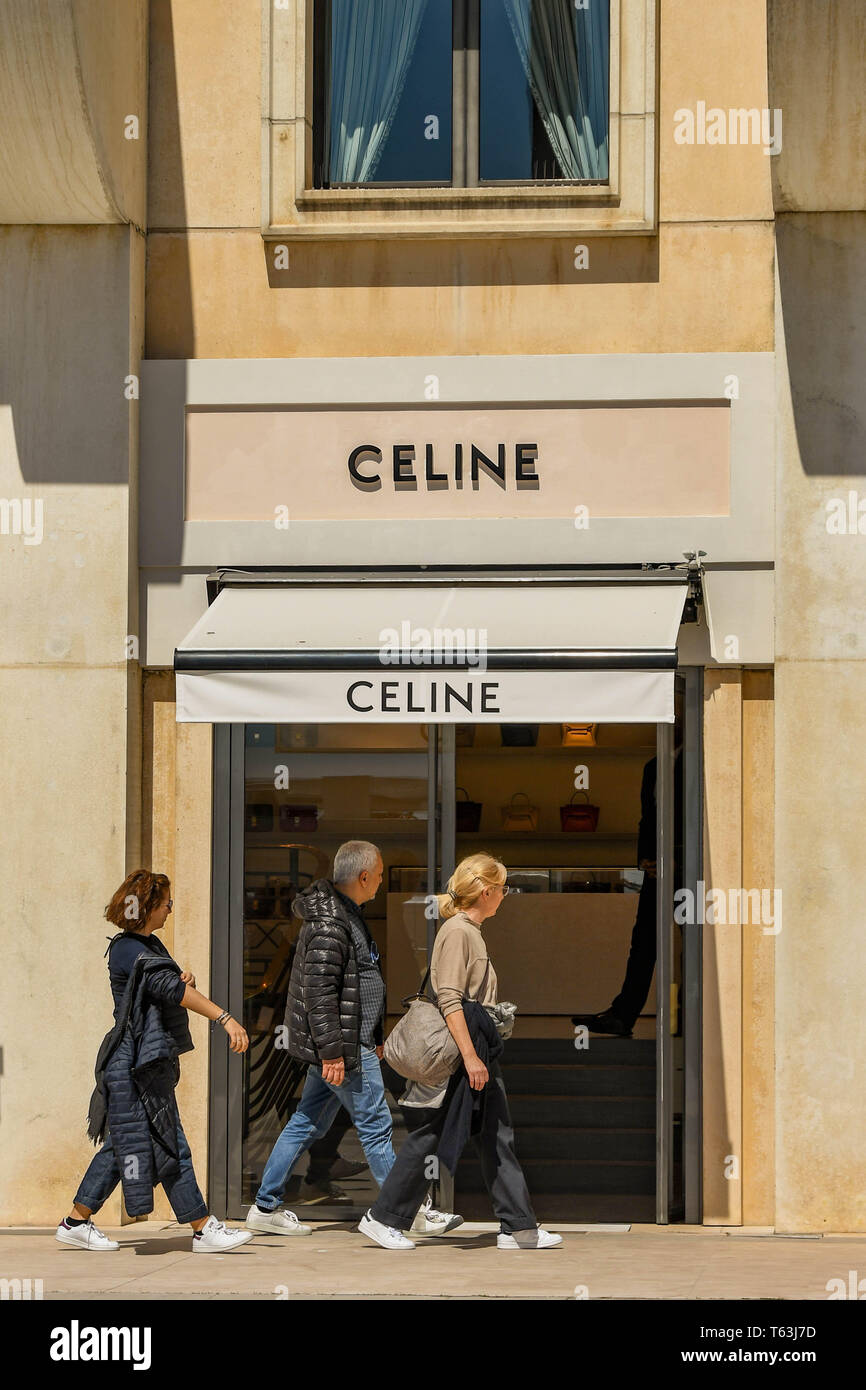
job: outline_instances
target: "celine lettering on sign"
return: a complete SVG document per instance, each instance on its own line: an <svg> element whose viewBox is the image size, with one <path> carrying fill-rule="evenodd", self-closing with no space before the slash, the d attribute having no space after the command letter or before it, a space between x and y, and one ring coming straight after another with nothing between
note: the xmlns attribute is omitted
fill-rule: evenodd
<svg viewBox="0 0 866 1390"><path fill-rule="evenodd" d="M349 708L359 713L416 713L421 714L450 713L459 709L471 713L499 713L499 681L447 680L413 678L406 683L402 691L405 703L401 704L401 682L384 680L356 680L346 689L346 698Z"/></svg>
<svg viewBox="0 0 866 1390"><path fill-rule="evenodd" d="M540 479L535 467L539 452L537 443L516 443L510 451L504 442L494 445L495 457L483 451L475 444L465 445L459 441L450 450L438 452L431 442L419 447L412 443L392 445L390 479L396 489L417 490L420 484L431 490L468 487L477 488L482 476L504 490L511 484L517 489L539 489ZM364 444L353 449L348 458L348 470L353 485L361 490L374 491L382 488L383 449L374 444Z"/></svg>

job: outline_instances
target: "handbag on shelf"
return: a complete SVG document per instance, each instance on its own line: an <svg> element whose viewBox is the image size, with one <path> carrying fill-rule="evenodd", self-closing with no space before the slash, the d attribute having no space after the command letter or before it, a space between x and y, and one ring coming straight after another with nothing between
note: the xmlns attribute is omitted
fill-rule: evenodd
<svg viewBox="0 0 866 1390"><path fill-rule="evenodd" d="M458 833L465 832L477 832L479 828L482 809L482 803L471 800L465 788L459 787L455 789L458 794L462 792L466 800L456 800L456 829Z"/></svg>
<svg viewBox="0 0 866 1390"><path fill-rule="evenodd" d="M510 747L536 746L539 728L539 724L504 724L500 726L502 746Z"/></svg>
<svg viewBox="0 0 866 1390"><path fill-rule="evenodd" d="M409 1009L392 1030L384 1044L384 1059L401 1076L428 1086L439 1086L445 1083L456 1070L461 1058L459 1049L437 1004L430 1000L425 993L430 974L429 965L419 992L401 1001ZM476 998L483 994L489 973L490 963L489 958Z"/></svg>
<svg viewBox="0 0 866 1390"><path fill-rule="evenodd" d="M562 746L596 746L597 723L580 724L572 723L563 723L561 727L561 740Z"/></svg>
<svg viewBox="0 0 866 1390"><path fill-rule="evenodd" d="M278 809L279 831L310 830L317 829L319 810L317 806L313 805L281 804Z"/></svg>
<svg viewBox="0 0 866 1390"><path fill-rule="evenodd" d="M276 888L272 881L260 887L245 887L244 892L244 906L245 914L252 917L273 918L275 914L276 904Z"/></svg>
<svg viewBox="0 0 866 1390"><path fill-rule="evenodd" d="M501 808L503 829L509 831L515 831L536 830L538 822L538 807L531 803L528 796L525 792L515 792L509 803ZM525 798L525 802L521 802L518 798Z"/></svg>
<svg viewBox="0 0 866 1390"><path fill-rule="evenodd" d="M245 829L249 831L260 832L272 831L274 827L274 809L271 803L247 803L245 809Z"/></svg>
<svg viewBox="0 0 866 1390"><path fill-rule="evenodd" d="M569 832L591 832L597 829L600 808L596 805L590 803L588 793L582 789L579 794L587 798L586 802L574 804L574 797L578 792L573 793L570 803L560 806L561 830Z"/></svg>

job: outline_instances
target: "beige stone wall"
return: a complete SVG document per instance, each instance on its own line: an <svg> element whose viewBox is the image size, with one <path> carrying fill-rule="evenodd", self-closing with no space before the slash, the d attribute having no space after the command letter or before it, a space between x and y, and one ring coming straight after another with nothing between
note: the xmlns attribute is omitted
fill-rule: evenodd
<svg viewBox="0 0 866 1390"><path fill-rule="evenodd" d="M773 263L771 162L758 147L685 146L674 142L674 112L697 103L763 108L767 104L766 17L764 0L737 0L726 7L723 24L712 0L664 0L660 7L658 158L659 163L659 236L581 237L577 213L569 237L432 241L368 240L292 245L289 270L275 270L273 252L261 238L262 57L260 0L151 0L151 29L147 356L154 357L256 357L515 352L662 352L761 351L773 348ZM590 246L590 270L575 272L573 249L578 240Z"/></svg>
<svg viewBox="0 0 866 1390"><path fill-rule="evenodd" d="M862 388L866 371L866 106L862 76L866 44L866 13L858 0L841 0L833 6L801 6L790 0L770 0L770 99L786 108L787 140L774 170L777 214L777 471L776 878L784 896L784 927L776 944L776 1225L784 1231L866 1230L862 1156L866 1145L866 1113L861 1100L866 1021L862 1005L866 976L862 946L866 864L862 844L866 758L860 733L866 678L866 541L856 528L857 498L866 497L866 414ZM855 532L829 533L827 503L840 498L847 513L849 493L855 492Z"/></svg>
<svg viewBox="0 0 866 1390"><path fill-rule="evenodd" d="M67 1209L92 1151L84 1129L97 1048L113 1017L103 949L112 930L102 917L104 905L139 856L139 668L126 640L137 635L137 484L138 402L126 379L138 372L143 343L146 86L144 0L106 8L96 0L9 0L0 15L0 497L42 508L42 536L32 545L20 534L0 534L0 707L3 711L0 796L5 812L0 848L0 899L4 960L0 979L3 1061L0 1083L0 1223L54 1224ZM125 115L141 117L138 141L125 140ZM106 1222L120 1219L119 1191L104 1207Z"/></svg>
<svg viewBox="0 0 866 1390"><path fill-rule="evenodd" d="M126 660L126 636L136 631L129 601L137 562L130 548L129 486L134 464L130 402L123 393L133 340L141 344L142 305L139 234L121 225L106 228L0 228L0 299L4 306L0 344L5 389L0 404L0 495L42 502L44 522L43 542L28 546L20 536L0 536L0 580L4 609L0 680L4 746L0 798L7 809L0 851L0 918L4 925L4 968L0 975L0 1014L4 1023L2 1079L0 1085L4 1132L0 1166L0 1222L57 1222L91 1154L84 1127L97 1047L111 1023L111 1001L103 953L110 930L101 913L136 852L136 666ZM109 1202L105 1219L118 1219L119 1200Z"/></svg>

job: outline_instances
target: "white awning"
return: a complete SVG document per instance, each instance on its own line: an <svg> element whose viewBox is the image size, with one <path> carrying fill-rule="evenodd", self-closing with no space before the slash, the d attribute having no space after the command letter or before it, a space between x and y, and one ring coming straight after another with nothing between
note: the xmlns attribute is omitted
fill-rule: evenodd
<svg viewBox="0 0 866 1390"><path fill-rule="evenodd" d="M177 720L183 722L377 722L673 722L677 635L688 586L685 574L668 572L630 581L403 584L244 583L223 588L175 653Z"/></svg>
<svg viewBox="0 0 866 1390"><path fill-rule="evenodd" d="M715 662L739 665L772 665L774 661L774 571L759 569L706 570L703 575L703 599L709 633L711 654Z"/></svg>

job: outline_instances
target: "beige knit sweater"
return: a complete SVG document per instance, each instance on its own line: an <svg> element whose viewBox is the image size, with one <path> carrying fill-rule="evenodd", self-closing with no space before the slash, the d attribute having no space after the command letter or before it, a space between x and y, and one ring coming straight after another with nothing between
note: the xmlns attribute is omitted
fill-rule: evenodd
<svg viewBox="0 0 866 1390"><path fill-rule="evenodd" d="M431 984L441 1012L445 1017L462 1007L464 996L468 999L477 998L488 963L487 947L481 929L462 910L443 923L436 935L431 961ZM491 962L484 991L479 1001L483 1004L497 1003L497 978Z"/></svg>
<svg viewBox="0 0 866 1390"><path fill-rule="evenodd" d="M487 947L480 928L461 910L443 923L436 935L431 961L430 982L443 1016L462 1008L463 998L476 998L488 965ZM433 1088L416 1082L409 1082L399 1104L413 1108L438 1108L443 1103L448 1083ZM483 993L478 1000L483 1004L497 1003L497 978L491 962Z"/></svg>

